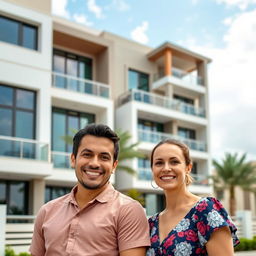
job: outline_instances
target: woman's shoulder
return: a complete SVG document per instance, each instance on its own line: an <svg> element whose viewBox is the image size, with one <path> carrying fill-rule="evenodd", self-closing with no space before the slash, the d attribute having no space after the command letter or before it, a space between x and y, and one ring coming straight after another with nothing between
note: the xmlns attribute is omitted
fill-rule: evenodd
<svg viewBox="0 0 256 256"><path fill-rule="evenodd" d="M158 212L148 218L148 222L151 223L152 222L156 222L158 220L159 216L160 213Z"/></svg>

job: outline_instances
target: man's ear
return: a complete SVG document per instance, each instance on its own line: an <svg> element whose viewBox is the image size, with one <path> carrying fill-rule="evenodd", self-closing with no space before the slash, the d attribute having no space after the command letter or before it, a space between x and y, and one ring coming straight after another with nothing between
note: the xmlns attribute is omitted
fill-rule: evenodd
<svg viewBox="0 0 256 256"><path fill-rule="evenodd" d="M75 157L73 153L72 153L70 157L70 163L72 168L75 168Z"/></svg>
<svg viewBox="0 0 256 256"><path fill-rule="evenodd" d="M115 173L117 165L118 165L118 160L116 160L113 164L113 168L111 172L112 174Z"/></svg>

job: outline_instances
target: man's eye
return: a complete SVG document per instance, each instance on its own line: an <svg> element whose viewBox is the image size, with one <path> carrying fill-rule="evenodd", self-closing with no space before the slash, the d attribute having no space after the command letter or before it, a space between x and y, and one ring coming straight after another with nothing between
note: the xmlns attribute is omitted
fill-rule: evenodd
<svg viewBox="0 0 256 256"><path fill-rule="evenodd" d="M103 155L101 156L102 160L106 160L105 161L110 159L110 157L106 155Z"/></svg>
<svg viewBox="0 0 256 256"><path fill-rule="evenodd" d="M83 153L82 156L87 158L88 157L92 156L91 155L90 153Z"/></svg>

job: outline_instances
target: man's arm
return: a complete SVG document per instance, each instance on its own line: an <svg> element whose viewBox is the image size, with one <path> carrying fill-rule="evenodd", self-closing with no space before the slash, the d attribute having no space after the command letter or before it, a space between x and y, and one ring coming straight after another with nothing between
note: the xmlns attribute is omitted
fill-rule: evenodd
<svg viewBox="0 0 256 256"><path fill-rule="evenodd" d="M120 256L145 256L146 254L146 247L137 247L139 248L135 248L126 250L120 252Z"/></svg>

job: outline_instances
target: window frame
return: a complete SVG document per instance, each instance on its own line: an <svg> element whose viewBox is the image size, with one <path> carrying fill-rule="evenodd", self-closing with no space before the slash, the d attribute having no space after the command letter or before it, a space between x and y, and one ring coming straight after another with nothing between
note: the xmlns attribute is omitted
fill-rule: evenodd
<svg viewBox="0 0 256 256"><path fill-rule="evenodd" d="M3 42L11 44L16 45L23 47L27 49L38 51L38 40L39 36L38 35L38 30L39 32L38 26L27 23L16 19L5 16L1 14L0 13L0 18L4 18L4 19L12 21L17 23L18 25L18 32L17 39L18 37L18 42L17 44L4 41L0 40ZM23 45L24 33L24 27L28 27L36 29L35 30L35 37L34 44L35 48L30 48Z"/></svg>
<svg viewBox="0 0 256 256"><path fill-rule="evenodd" d="M150 90L150 74L136 70L132 68L129 68L128 71L128 90L130 90L134 88L130 88L130 84L129 77L130 72L133 72L137 74L137 83L136 87L138 87L135 89L144 91L149 92ZM141 89L141 85L140 83L143 76L147 77L148 82L147 86L147 90L144 90L142 87Z"/></svg>

